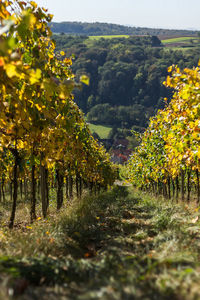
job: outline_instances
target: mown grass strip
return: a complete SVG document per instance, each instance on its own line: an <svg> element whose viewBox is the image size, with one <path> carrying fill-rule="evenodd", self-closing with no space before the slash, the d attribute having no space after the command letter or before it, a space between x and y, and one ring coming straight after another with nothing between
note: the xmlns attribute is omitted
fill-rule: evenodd
<svg viewBox="0 0 200 300"><path fill-rule="evenodd" d="M176 43L187 43L191 41L195 42L199 39L191 37L190 37L177 37L179 38L174 38L163 40L162 41L163 44Z"/></svg>
<svg viewBox="0 0 200 300"><path fill-rule="evenodd" d="M105 39L121 38L129 38L129 35L102 35L98 36L89 36L89 39L94 40L98 40L102 38Z"/></svg>
<svg viewBox="0 0 200 300"><path fill-rule="evenodd" d="M33 299L46 299L51 294L58 298L71 299L173 299L191 300L199 299L200 295L199 285L200 281L199 244L200 231L199 210L191 205L190 207L181 202L178 204L167 201L162 198L155 198L145 193L123 186L117 186L113 189L97 196L86 197L81 201L76 201L61 211L60 215L45 224L39 220L29 232L18 230L7 235L7 240L2 241L1 256L0 263L1 277L3 281L1 292L7 284L10 291L15 295L20 291L19 287L23 284L28 286L23 291L25 300L31 295ZM28 252L24 251L23 255L17 255L24 244L25 236L31 245ZM47 250L42 239L46 234L48 240L52 236L55 240ZM35 244L39 244L38 253L34 252ZM8 254L3 257L3 252ZM56 243L61 247L55 247Z"/></svg>
<svg viewBox="0 0 200 300"><path fill-rule="evenodd" d="M112 130L112 127L105 126L101 125L97 125L89 123L89 127L92 133L96 132L102 140L103 139L107 139L111 130Z"/></svg>

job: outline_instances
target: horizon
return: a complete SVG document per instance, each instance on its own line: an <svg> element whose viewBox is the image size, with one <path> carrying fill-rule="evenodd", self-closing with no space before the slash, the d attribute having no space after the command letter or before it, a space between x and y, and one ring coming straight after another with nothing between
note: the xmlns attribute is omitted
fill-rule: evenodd
<svg viewBox="0 0 200 300"><path fill-rule="evenodd" d="M89 0L82 1L80 0L66 1L58 0L57 1L51 0L35 0L39 6L42 6L49 9L49 13L54 14L53 22L80 22L95 23L95 22L116 24L120 25L133 27L161 29L190 30L200 30L200 21L199 17L200 5L200 0L195 0L170 0L167 1L163 0L140 0L139 2L136 0L124 0L123 2L120 0L103 0L99 1Z"/></svg>

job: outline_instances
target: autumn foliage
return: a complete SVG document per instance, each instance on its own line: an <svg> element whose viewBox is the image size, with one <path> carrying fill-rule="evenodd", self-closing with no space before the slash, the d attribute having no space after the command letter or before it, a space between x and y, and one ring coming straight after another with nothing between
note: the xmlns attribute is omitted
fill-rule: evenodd
<svg viewBox="0 0 200 300"><path fill-rule="evenodd" d="M51 38L51 31L48 25L53 16L47 13L47 9L38 7L34 1L0 1L0 135L0 152L1 158L0 165L1 183L5 184L9 182L13 183L13 205L10 222L11 229L14 222L19 181L29 180L31 184L31 220L36 218L35 206L36 202L36 183L40 181L43 215L46 217L49 203L48 194L48 185L57 179L58 192L57 205L58 209L62 206L63 198L63 187L64 181L71 190L75 179L80 193L83 179L86 186L105 186L112 184L115 172L104 149L94 139L91 134L81 112L74 101L72 92L76 84L70 67L72 63L71 59L66 57L62 50L59 55L55 53L55 44ZM87 79L83 75L82 81L87 84Z"/></svg>
<svg viewBox="0 0 200 300"><path fill-rule="evenodd" d="M189 201L192 188L196 190L198 202L200 201L199 177L200 163L200 70L199 66L192 69L185 68L182 72L177 66L171 66L168 70L171 74L164 83L167 87L174 89L174 95L169 105L166 98L166 106L164 110L159 110L156 116L150 120L149 126L141 138L141 144L132 155L129 166L129 175L130 181L139 186L152 189L153 191L160 192L169 197L176 195L177 200L180 189L182 194L182 200L187 189L187 200Z"/></svg>

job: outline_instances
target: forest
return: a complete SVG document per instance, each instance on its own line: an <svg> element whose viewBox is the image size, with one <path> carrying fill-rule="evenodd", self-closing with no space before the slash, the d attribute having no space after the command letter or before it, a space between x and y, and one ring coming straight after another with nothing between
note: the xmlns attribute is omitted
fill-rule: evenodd
<svg viewBox="0 0 200 300"><path fill-rule="evenodd" d="M180 36L196 36L197 31L187 30L179 30L171 29L173 30L165 29L146 28L138 27L133 27L107 23L102 23L96 22L92 23L82 22L51 22L50 26L53 33L64 33L72 35L85 35L89 36L102 35L144 35L169 36L173 37Z"/></svg>
<svg viewBox="0 0 200 300"><path fill-rule="evenodd" d="M56 49L58 52L62 49L66 50L67 55L73 57L72 69L78 78L85 73L90 79L89 86L84 85L81 90L77 89L74 91L76 102L87 116L87 120L92 123L108 125L120 128L136 128L139 130L147 126L149 117L154 115L157 109L165 107L163 99L166 97L170 98L172 94L172 89L164 87L163 82L167 75L167 67L173 64L177 64L180 68L191 67L197 65L200 53L200 47L192 48L188 50L176 50L164 47L159 39L155 36L119 38L106 39L102 38L95 40L85 36L81 36L77 37L65 35L53 35L53 38L56 42Z"/></svg>

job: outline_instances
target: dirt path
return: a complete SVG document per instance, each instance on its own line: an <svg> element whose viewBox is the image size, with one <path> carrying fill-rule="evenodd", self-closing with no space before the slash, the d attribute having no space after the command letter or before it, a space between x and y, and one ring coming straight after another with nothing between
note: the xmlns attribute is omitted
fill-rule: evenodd
<svg viewBox="0 0 200 300"><path fill-rule="evenodd" d="M49 258L29 263L26 270L31 272L37 263L37 267L34 271L39 280L33 288L33 275L32 282L23 281L14 284L22 285L27 283L24 293L19 292L19 299L27 300L38 299L44 300L65 299L143 299L200 299L200 267L199 260L200 232L198 222L191 213L177 206L159 204L151 199L144 199L127 191L127 187L117 187L114 191L106 193L110 204L99 208L97 223L88 227L87 237L79 237L79 246L83 248L84 257L73 257L73 253L65 258ZM25 273L21 270L21 277ZM47 278L51 279L48 284Z"/></svg>

